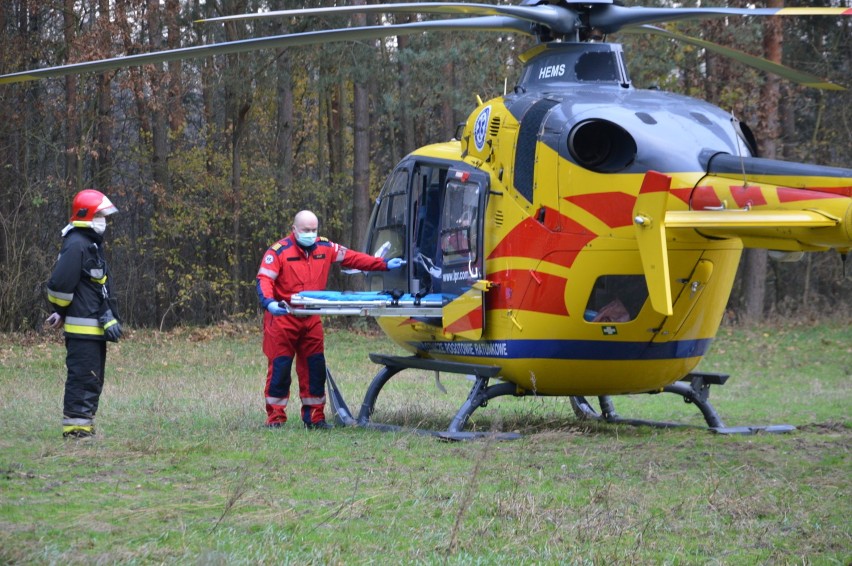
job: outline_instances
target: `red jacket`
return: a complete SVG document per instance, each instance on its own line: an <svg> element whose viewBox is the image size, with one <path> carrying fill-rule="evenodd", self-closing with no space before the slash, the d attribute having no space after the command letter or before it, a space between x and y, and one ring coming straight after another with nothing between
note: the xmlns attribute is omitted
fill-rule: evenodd
<svg viewBox="0 0 852 566"><path fill-rule="evenodd" d="M265 309L270 302L284 300L289 302L292 294L304 291L325 290L330 268L333 263L342 262L343 267L358 269L364 271L387 271L387 263L382 259L348 249L322 237L310 248L303 248L296 243L294 236L291 234L272 245L263 256L257 276L257 291L261 305Z"/></svg>

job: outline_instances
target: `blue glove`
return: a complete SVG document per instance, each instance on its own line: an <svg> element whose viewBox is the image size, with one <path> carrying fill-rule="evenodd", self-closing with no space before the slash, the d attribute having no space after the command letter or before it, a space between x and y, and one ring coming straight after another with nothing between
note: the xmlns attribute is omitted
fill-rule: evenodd
<svg viewBox="0 0 852 566"><path fill-rule="evenodd" d="M389 270L391 270L399 268L407 263L406 261L399 258L394 258L387 261L387 266Z"/></svg>
<svg viewBox="0 0 852 566"><path fill-rule="evenodd" d="M284 315L288 314L288 310L286 308L282 308L277 301L272 301L266 307L269 312L273 315L277 316Z"/></svg>

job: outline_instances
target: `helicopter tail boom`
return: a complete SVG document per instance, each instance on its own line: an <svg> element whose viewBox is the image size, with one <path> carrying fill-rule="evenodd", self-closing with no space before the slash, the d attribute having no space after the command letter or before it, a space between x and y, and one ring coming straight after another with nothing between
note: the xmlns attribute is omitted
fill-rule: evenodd
<svg viewBox="0 0 852 566"><path fill-rule="evenodd" d="M761 248L788 251L824 251L836 249L844 253L852 248L852 171L846 169L797 164L764 159L725 157L726 162L713 160L709 175L702 179L692 192L690 212L668 212L665 224L670 228L691 228L700 230L702 234L714 237L736 237L742 239L744 247ZM741 167L737 174L724 168L735 163Z"/></svg>
<svg viewBox="0 0 852 566"><path fill-rule="evenodd" d="M831 248L848 249L852 235L850 231L850 209L846 215L846 221L820 210L757 210L739 209L718 211L671 211L666 214L665 221L666 227L672 229L676 228L699 229L703 234L718 237L738 237L743 239L745 247L767 247L787 251L824 251ZM770 245L762 245L766 240L773 240Z"/></svg>
<svg viewBox="0 0 852 566"><path fill-rule="evenodd" d="M672 315L672 295L668 261L667 239L671 230L694 230L709 238L740 239L745 247L767 249L784 252L823 251L836 249L845 254L852 249L852 199L849 187L830 187L821 189L791 188L785 185L801 186L796 179L784 184L751 184L740 179L742 186L731 185L731 178L723 176L705 177L692 194L692 210L667 210L671 177L650 170L646 175L633 210L633 221L650 299L654 310L667 316ZM736 203L738 208L728 208L728 202ZM776 183L784 181L776 178Z"/></svg>

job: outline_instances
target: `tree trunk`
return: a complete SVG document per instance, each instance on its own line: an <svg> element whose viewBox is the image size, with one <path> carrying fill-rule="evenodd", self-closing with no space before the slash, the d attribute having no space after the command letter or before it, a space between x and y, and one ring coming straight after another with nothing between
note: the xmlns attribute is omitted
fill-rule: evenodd
<svg viewBox="0 0 852 566"><path fill-rule="evenodd" d="M772 73L766 75L765 81L761 90L759 131L763 132L764 146L762 150L762 156L771 159L775 159L778 153L777 149L780 136L779 114L780 94L780 78ZM776 63L782 63L783 29L779 17L770 17L764 19L764 28L763 45L765 58ZM767 7L776 8L784 7L782 0L768 0Z"/></svg>
<svg viewBox="0 0 852 566"><path fill-rule="evenodd" d="M449 61L444 65L443 72L443 79L448 88L444 90L441 102L442 130L442 141L450 139L453 135L455 131L455 118L453 106L453 94L455 87L455 80L454 75L455 67L453 61Z"/></svg>
<svg viewBox="0 0 852 566"><path fill-rule="evenodd" d="M169 192L170 177L168 167L168 116L167 85L168 81L163 70L163 63L152 64L153 68L149 73L149 77L152 94L152 99L149 105L151 116L152 152L152 169L158 195ZM159 0L148 0L147 15L150 48L154 51L159 51L164 48L161 30Z"/></svg>
<svg viewBox="0 0 852 566"><path fill-rule="evenodd" d="M343 172L343 130L341 122L342 112L342 108L345 98L344 87L344 83L342 79L338 79L329 91L328 103L326 107L328 128L327 131L327 141L329 149L329 176L333 179L340 176Z"/></svg>
<svg viewBox="0 0 852 566"><path fill-rule="evenodd" d="M320 75L317 80L316 121L317 126L316 131L317 151L316 155L317 163L313 177L317 180L326 179L328 174L328 160L326 156L326 127L325 110L328 96L326 90L322 85L327 70L323 61L319 63Z"/></svg>
<svg viewBox="0 0 852 566"><path fill-rule="evenodd" d="M251 107L251 100L247 98L237 112L234 121L232 141L232 168L231 187L233 195L232 227L233 249L232 265L233 301L233 308L232 313L240 312L241 299L240 293L242 279L242 261L241 246L242 238L241 217L242 195L242 180L241 176L242 164L241 154L243 137L246 121L246 117Z"/></svg>
<svg viewBox="0 0 852 566"><path fill-rule="evenodd" d="M369 185L370 181L369 168L369 128L370 124L368 87L364 84L356 82L354 88L354 96L353 115L355 126L354 139L353 202L350 246L361 248L365 228L369 220Z"/></svg>
<svg viewBox="0 0 852 566"><path fill-rule="evenodd" d="M793 105L792 96L789 96L789 90L788 95L782 99L781 108L782 136L782 155L785 160L798 160L796 148L797 144L796 135L796 116Z"/></svg>
<svg viewBox="0 0 852 566"><path fill-rule="evenodd" d="M70 74L65 77L65 118L66 128L65 151L65 185L68 195L78 192L80 185L80 163L79 156L80 132L77 109L77 90L78 80L76 75ZM74 9L75 5L74 0L64 0L63 20L66 55L66 62L70 62L70 54L74 52L74 41L76 34L77 20Z"/></svg>
<svg viewBox="0 0 852 566"><path fill-rule="evenodd" d="M704 90L704 99L713 104L718 104L719 100L720 85L724 84L724 71L725 65L720 64L719 56L708 50L704 52L705 71ZM710 19L702 23L702 29L704 32L703 39L718 43L720 42L721 34L724 24L721 20L715 19Z"/></svg>
<svg viewBox="0 0 852 566"><path fill-rule="evenodd" d="M250 81L245 80L247 67L243 67L240 55L228 55L228 78L225 86L228 127L231 133L231 168L232 243L231 258L232 313L239 313L241 306L242 260L242 220L241 216L242 200L242 145L247 116L252 104L252 95ZM225 27L226 39L231 42L240 39L242 34L238 30L236 22L228 22ZM243 2L233 8L240 11L246 9Z"/></svg>
<svg viewBox="0 0 852 566"><path fill-rule="evenodd" d="M277 113L276 118L276 180L279 198L284 202L293 177L293 132L294 104L291 80L290 61L286 51L278 55L276 62ZM286 33L282 25L279 33Z"/></svg>
<svg viewBox="0 0 852 566"><path fill-rule="evenodd" d="M763 312L765 304L768 257L766 250L760 249L746 249L743 255L743 273L745 316L748 321L759 322L763 317Z"/></svg>
<svg viewBox="0 0 852 566"><path fill-rule="evenodd" d="M168 96L169 124L171 131L176 132L183 128L185 121L185 115L182 100L183 91L182 80L182 63L179 59L168 63ZM179 0L166 0L165 9L165 14L167 33L167 43L168 49L175 49L180 47L180 29L178 24L180 8Z"/></svg>
<svg viewBox="0 0 852 566"><path fill-rule="evenodd" d="M215 96L214 89L215 58L204 58L198 62L200 67L202 106L205 158L205 169L208 175L215 175L214 158L217 148L216 136L214 135L216 122L213 105ZM200 4L200 0L194 0L193 13L206 17L215 15L212 11L213 7L210 3ZM212 41L210 37L210 27L198 26L198 35L197 39L199 42Z"/></svg>
<svg viewBox="0 0 852 566"><path fill-rule="evenodd" d="M136 94L141 113L149 122L151 142L151 164L153 179L153 185L148 195L151 215L156 216L160 208L161 196L169 193L170 177L168 166L168 114L163 63L151 65L141 76L147 76L152 96L146 97L144 91L140 89ZM158 51L163 49L159 0L148 0L146 9L147 13L148 40L149 48L153 51ZM172 303L171 292L166 284L162 287L157 285L156 320L162 322ZM158 234L154 247L159 250L167 249L169 245L164 234ZM162 265L155 260L152 266L154 281L160 280Z"/></svg>
<svg viewBox="0 0 852 566"><path fill-rule="evenodd" d="M99 75L97 81L98 102L97 107L97 129L96 158L94 162L94 179L95 187L102 191L108 191L111 183L112 140L113 130L112 108L113 104L111 91L112 73ZM109 0L99 0L99 22L101 37L101 48L103 56L109 57L108 49L111 41L110 9Z"/></svg>
<svg viewBox="0 0 852 566"><path fill-rule="evenodd" d="M746 317L755 322L762 320L765 306L768 253L762 249L749 249L744 255L746 265L744 272ZM780 89L778 76L768 74L762 89L758 131L764 132L764 143L761 151L763 156L771 159L776 157L779 137L779 107ZM782 28L779 18L771 17L764 20L764 32L763 45L766 58L777 63L782 63ZM767 7L782 7L782 0L768 0Z"/></svg>
<svg viewBox="0 0 852 566"><path fill-rule="evenodd" d="M404 156L416 149L415 134L415 125L412 116L412 101L410 85L411 70L409 65L401 56L398 65L399 72L398 77L399 93L399 126L401 130L403 147L402 151L393 155L394 164ZM410 40L408 36L398 36L397 39L400 55L408 48ZM404 18L405 23L412 21L411 15Z"/></svg>
<svg viewBox="0 0 852 566"><path fill-rule="evenodd" d="M366 82L366 73L357 73L354 83L353 119L354 123L354 164L353 175L351 233L349 245L354 248L361 249L363 245L364 230L369 220L370 207L369 196L369 129L370 125L369 104L369 91ZM353 17L355 27L366 25L366 18L363 14ZM354 0L353 5L366 5L365 0Z"/></svg>

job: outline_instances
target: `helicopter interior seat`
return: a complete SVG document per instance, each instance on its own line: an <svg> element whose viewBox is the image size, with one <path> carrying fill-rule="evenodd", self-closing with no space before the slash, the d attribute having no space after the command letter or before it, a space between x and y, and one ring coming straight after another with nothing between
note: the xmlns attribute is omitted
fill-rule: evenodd
<svg viewBox="0 0 852 566"><path fill-rule="evenodd" d="M415 277L420 280L421 288L433 292L440 292L441 263L437 257L439 234L439 223L441 208L441 185L433 182L424 193L424 201L419 208L417 222L417 230L414 243L414 255Z"/></svg>

